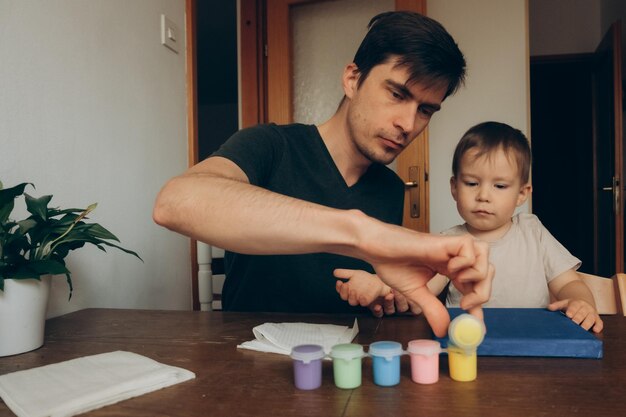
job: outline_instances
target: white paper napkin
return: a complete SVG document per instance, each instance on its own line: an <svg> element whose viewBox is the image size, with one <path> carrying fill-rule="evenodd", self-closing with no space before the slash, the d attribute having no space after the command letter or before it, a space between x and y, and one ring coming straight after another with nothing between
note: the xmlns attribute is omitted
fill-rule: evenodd
<svg viewBox="0 0 626 417"><path fill-rule="evenodd" d="M107 353L83 357L58 363L11 373L0 376L0 396L8 407L19 417L56 417L76 415L185 381L196 377L194 373L184 369L163 364L138 354L122 351Z"/></svg>
<svg viewBox="0 0 626 417"><path fill-rule="evenodd" d="M352 327L327 324L316 324L296 322L297 323L265 323L253 328L253 333L256 338L255 340L245 342L237 346L238 348L289 355L291 352L292 347L303 344L314 344L321 345L324 349L325 353L329 353L333 345L341 343L350 343L359 332L358 324L356 318Z"/></svg>

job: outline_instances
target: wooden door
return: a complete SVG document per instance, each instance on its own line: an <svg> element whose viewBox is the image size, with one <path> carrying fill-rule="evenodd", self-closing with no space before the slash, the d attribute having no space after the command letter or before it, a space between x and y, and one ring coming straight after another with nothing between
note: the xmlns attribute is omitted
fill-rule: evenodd
<svg viewBox="0 0 626 417"><path fill-rule="evenodd" d="M624 271L624 187L623 146L621 56L621 25L619 21L612 25L595 52L593 74L594 176L595 185L594 190L594 225L595 243L594 248L596 263L595 268L601 276L609 276Z"/></svg>
<svg viewBox="0 0 626 417"><path fill-rule="evenodd" d="M293 78L290 9L299 5L327 0L241 0L241 44L242 98L242 123L244 127L260 122L289 123L293 121ZM426 130L398 157L396 167L398 174L407 185L405 197L404 226L421 231L429 231L429 219L428 146L428 135ZM396 10L410 10L422 13L426 12L426 0L395 0Z"/></svg>

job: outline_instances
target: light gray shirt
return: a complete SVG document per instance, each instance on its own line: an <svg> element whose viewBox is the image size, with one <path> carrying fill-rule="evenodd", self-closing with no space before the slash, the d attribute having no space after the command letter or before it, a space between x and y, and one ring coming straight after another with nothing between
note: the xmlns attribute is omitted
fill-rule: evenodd
<svg viewBox="0 0 626 417"><path fill-rule="evenodd" d="M534 214L520 213L512 218L512 225L508 232L500 239L489 244L489 260L495 267L495 276L493 280L491 298L483 307L538 308L544 308L550 303L550 296L548 283L561 274L572 268L576 270L580 267L581 261L575 257L551 235ZM446 303L449 307L458 307L461 296L460 292L451 284ZM442 232L447 235L458 235L468 233L466 225L459 225Z"/></svg>

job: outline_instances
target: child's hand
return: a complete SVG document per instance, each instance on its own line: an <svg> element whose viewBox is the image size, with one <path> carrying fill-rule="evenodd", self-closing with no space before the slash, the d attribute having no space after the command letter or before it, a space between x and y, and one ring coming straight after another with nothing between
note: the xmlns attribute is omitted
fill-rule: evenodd
<svg viewBox="0 0 626 417"><path fill-rule="evenodd" d="M581 300L564 299L559 301L554 302L548 305L548 309L552 311L562 310L566 315L566 316L586 330L592 329L596 333L602 332L603 326L603 322L595 308L585 301Z"/></svg>
<svg viewBox="0 0 626 417"><path fill-rule="evenodd" d="M337 269L334 272L334 276L341 279L336 282L336 290L344 301L348 301L350 305L355 306L359 305L365 307L370 307L375 316L381 317L383 313L383 308L388 311L387 305L391 302L393 305L393 295L391 289L382 282L377 276L361 270Z"/></svg>

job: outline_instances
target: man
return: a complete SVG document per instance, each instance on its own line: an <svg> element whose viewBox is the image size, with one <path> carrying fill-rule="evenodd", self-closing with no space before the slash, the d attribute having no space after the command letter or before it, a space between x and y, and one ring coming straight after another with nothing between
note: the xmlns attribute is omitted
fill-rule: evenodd
<svg viewBox="0 0 626 417"><path fill-rule="evenodd" d="M158 224L201 241L226 249L227 278L224 286L223 306L225 310L314 312L345 312L351 309L335 292L334 268L363 269L375 272L393 289L399 309L406 310L406 303L420 305L436 334L444 334L450 319L445 308L427 289L426 284L437 271L448 276L465 294L461 306L480 315L480 305L489 298L491 275L486 246L467 237L444 237L418 233L392 224L401 223L404 191L401 180L386 167L426 126L445 98L456 91L464 79L465 61L455 42L440 24L424 16L408 12L387 12L374 17L353 62L344 69L342 83L345 95L335 114L319 127L294 124L285 126L267 125L245 129L237 133L213 155L167 183L158 195L153 215ZM376 314L381 314L381 301L371 307Z"/></svg>

